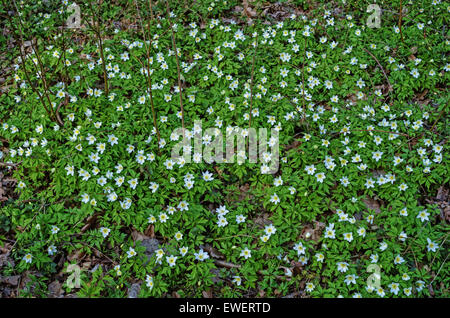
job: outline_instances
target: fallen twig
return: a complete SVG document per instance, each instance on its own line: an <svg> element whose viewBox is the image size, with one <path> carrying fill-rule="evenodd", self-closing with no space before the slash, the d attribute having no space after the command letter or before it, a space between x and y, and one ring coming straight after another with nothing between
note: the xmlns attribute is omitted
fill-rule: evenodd
<svg viewBox="0 0 450 318"><path fill-rule="evenodd" d="M221 260L215 260L215 264L222 267L229 268L239 268L242 266L235 264L233 264L233 263Z"/></svg>
<svg viewBox="0 0 450 318"><path fill-rule="evenodd" d="M22 163L23 162L15 163L10 163L4 162L0 162L0 167L16 167Z"/></svg>
<svg viewBox="0 0 450 318"><path fill-rule="evenodd" d="M389 91L392 91L393 88L390 82L384 69L379 61L371 52L364 48L362 49L366 52L375 60L382 71L388 83L389 87Z"/></svg>
<svg viewBox="0 0 450 318"><path fill-rule="evenodd" d="M170 19L170 10L168 1L166 1L167 19L171 30L172 44L176 60L177 70L178 87L179 95L179 101L181 113L182 126L183 130L183 138L185 133L184 128L185 128L184 121L184 113L182 95L181 78L180 65L178 57L178 52L175 39L175 36L172 23Z"/></svg>

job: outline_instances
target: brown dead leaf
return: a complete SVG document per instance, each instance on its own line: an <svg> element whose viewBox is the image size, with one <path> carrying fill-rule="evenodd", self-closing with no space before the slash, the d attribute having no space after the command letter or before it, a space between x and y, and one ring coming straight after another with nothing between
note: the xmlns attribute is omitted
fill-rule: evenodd
<svg viewBox="0 0 450 318"><path fill-rule="evenodd" d="M347 99L353 103L356 103L358 100L357 96L355 95L357 94L350 94L352 95L348 95L347 98Z"/></svg>
<svg viewBox="0 0 450 318"><path fill-rule="evenodd" d="M429 104L431 101L430 99L426 99L424 100L420 100L416 102L421 105L425 105L425 106Z"/></svg>
<svg viewBox="0 0 450 318"><path fill-rule="evenodd" d="M321 235L322 231L325 227L326 226L323 222L314 221L314 228L312 224L306 224L302 230L301 235L300 233L300 238L306 240L312 240L316 242L318 241Z"/></svg>
<svg viewBox="0 0 450 318"><path fill-rule="evenodd" d="M312 241L313 240L317 242L319 239L323 229L326 227L325 223L316 221L314 223L314 229L312 237Z"/></svg>
<svg viewBox="0 0 450 318"><path fill-rule="evenodd" d="M222 178L222 175L223 171L221 170L216 166L214 166L214 170L216 171L220 178Z"/></svg>
<svg viewBox="0 0 450 318"><path fill-rule="evenodd" d="M254 223L261 227L265 227L266 225L270 225L271 223L270 219L269 221L270 214L268 213L263 213L256 217L257 218L253 219Z"/></svg>
<svg viewBox="0 0 450 318"><path fill-rule="evenodd" d="M79 262L80 261L85 257L85 253L81 250L77 250L75 251L66 258L70 261L75 260Z"/></svg>
<svg viewBox="0 0 450 318"><path fill-rule="evenodd" d="M282 266L278 267L284 270L284 273L286 276L287 277L291 276L293 274L293 270L290 268Z"/></svg>
<svg viewBox="0 0 450 318"><path fill-rule="evenodd" d="M291 267L291 270L293 274L293 276L301 275L303 266L300 262L295 261L291 261L290 263Z"/></svg>
<svg viewBox="0 0 450 318"><path fill-rule="evenodd" d="M134 241L142 241L146 239L147 239L151 238L142 233L139 233L137 230L133 229L133 233L132 231L131 235Z"/></svg>
<svg viewBox="0 0 450 318"><path fill-rule="evenodd" d="M206 245L202 245L201 248L202 248L207 252L214 258L219 259L225 259L225 256L221 253L215 248L212 246L208 244L204 244Z"/></svg>
<svg viewBox="0 0 450 318"><path fill-rule="evenodd" d="M430 283L428 286L429 291L431 296L434 297L435 293Z"/></svg>
<svg viewBox="0 0 450 318"><path fill-rule="evenodd" d="M312 239L312 238L314 231L311 225L308 225L304 226L300 235L301 238L305 240L309 240Z"/></svg>
<svg viewBox="0 0 450 318"><path fill-rule="evenodd" d="M213 298L212 290L210 289L209 289L205 291L202 291L202 294L204 298Z"/></svg>
<svg viewBox="0 0 450 318"><path fill-rule="evenodd" d="M419 100L423 100L426 95L427 95L429 91L430 90L426 89L415 97L417 98L415 99Z"/></svg>
<svg viewBox="0 0 450 318"><path fill-rule="evenodd" d="M444 213L444 218L446 221L446 222L450 223L450 206L446 206L448 207L444 208L443 215Z"/></svg>
<svg viewBox="0 0 450 318"><path fill-rule="evenodd" d="M172 296L175 298L181 298L181 296L177 293L179 292L174 291L173 293L172 291Z"/></svg>
<svg viewBox="0 0 450 318"><path fill-rule="evenodd" d="M249 6L248 1L249 0L243 0L243 2L244 12L247 17L251 19L252 18L256 17L257 15L256 11L251 7Z"/></svg>
<svg viewBox="0 0 450 318"><path fill-rule="evenodd" d="M5 201L9 200L7 199L9 198L5 197L6 192L2 187L0 183L0 202Z"/></svg>
<svg viewBox="0 0 450 318"><path fill-rule="evenodd" d="M299 147L302 143L303 142L299 139L294 141L293 142L285 147L285 151L286 151Z"/></svg>
<svg viewBox="0 0 450 318"><path fill-rule="evenodd" d="M48 290L51 297L59 297L63 292L61 287L61 283L58 281L56 280L54 281L48 285Z"/></svg>
<svg viewBox="0 0 450 318"><path fill-rule="evenodd" d="M437 205L440 211L440 216L441 220L445 221L450 223L450 214L449 193L449 189L443 185L438 189L438 190L435 198L425 199L426 202Z"/></svg>
<svg viewBox="0 0 450 318"><path fill-rule="evenodd" d="M249 195L250 185L247 183L239 187L240 192L237 200L238 202L242 202L243 200L249 196L250 198L251 196Z"/></svg>
<svg viewBox="0 0 450 318"><path fill-rule="evenodd" d="M371 210L377 212L375 213L380 213L381 211L379 202L377 200L367 197L363 199L362 200L362 201L365 205L368 210Z"/></svg>
<svg viewBox="0 0 450 318"><path fill-rule="evenodd" d="M0 269L4 266L11 265L13 268L15 264L14 260L9 257L8 256L7 254L4 254L0 255Z"/></svg>
<svg viewBox="0 0 450 318"><path fill-rule="evenodd" d="M91 215L93 216L89 216L86 220L86 223L80 231L82 233L86 232L89 228L91 228L94 223L95 223L96 219L96 215Z"/></svg>
<svg viewBox="0 0 450 318"><path fill-rule="evenodd" d="M449 189L445 188L443 184L438 190L436 197L437 200L444 201L448 201L449 193Z"/></svg>
<svg viewBox="0 0 450 318"><path fill-rule="evenodd" d="M0 283L9 284L7 285L17 286L19 282L21 276L20 275L16 275L14 276L0 277Z"/></svg>
<svg viewBox="0 0 450 318"><path fill-rule="evenodd" d="M6 254L10 251L9 246L10 248L10 244L6 243L5 242L3 246L0 246L0 253L2 254Z"/></svg>
<svg viewBox="0 0 450 318"><path fill-rule="evenodd" d="M91 262L85 262L82 264L82 268L86 270L88 270L91 266Z"/></svg>
<svg viewBox="0 0 450 318"><path fill-rule="evenodd" d="M152 224L150 224L147 228L144 233L147 237L154 238L155 238L154 225Z"/></svg>
<svg viewBox="0 0 450 318"><path fill-rule="evenodd" d="M298 290L296 291L294 291L294 292L287 295L282 298L298 298L296 297L301 296L302 292L303 291Z"/></svg>

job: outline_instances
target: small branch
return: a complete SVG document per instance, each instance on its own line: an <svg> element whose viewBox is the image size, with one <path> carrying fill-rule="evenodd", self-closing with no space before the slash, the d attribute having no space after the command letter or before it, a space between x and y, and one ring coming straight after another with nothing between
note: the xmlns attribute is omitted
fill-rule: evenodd
<svg viewBox="0 0 450 318"><path fill-rule="evenodd" d="M450 254L447 254L447 255L445 259L441 265L438 271L433 279L430 283L429 286L432 286L432 284L438 276L442 268L446 262Z"/></svg>
<svg viewBox="0 0 450 318"><path fill-rule="evenodd" d="M236 264L233 264L233 263L221 260L216 260L214 261L217 266L219 266L227 268L241 268L241 266Z"/></svg>
<svg viewBox="0 0 450 318"><path fill-rule="evenodd" d="M159 144L160 138L160 133L157 125L156 114L153 98L152 89L152 84L150 70L150 50L152 39L150 38L150 43L151 44L147 45L145 30L143 26L142 19L137 1L135 0L135 4L140 23L142 35L143 35L146 51L146 55L147 63L144 65L138 57L134 56L138 61L141 64L142 68L146 70L145 78L147 79L147 87L150 99L150 103L153 119L153 123L156 131L158 142ZM152 20L153 18L153 13L152 4L151 0L149 0L149 4ZM148 27L149 35L150 36L150 23L148 23Z"/></svg>
<svg viewBox="0 0 450 318"><path fill-rule="evenodd" d="M93 30L97 37L99 48L100 57L102 62L102 66L104 82L105 86L105 95L108 96L109 94L109 90L107 74L104 56L103 48L103 44L100 27L100 13L95 14L95 13L91 0L89 2L91 11L92 19L92 26L88 21L88 24ZM94 16L97 16L97 26L94 20Z"/></svg>
<svg viewBox="0 0 450 318"><path fill-rule="evenodd" d="M256 33L255 43L255 47L254 52L252 59L251 79L250 88L250 101L249 128L251 127L252 114L253 104L253 96L254 76L254 71L255 61L255 57L257 53L258 43L258 33Z"/></svg>
<svg viewBox="0 0 450 318"><path fill-rule="evenodd" d="M62 126L64 126L64 124L60 116L60 115L59 111L62 105L67 105L68 100L68 96L66 94L66 98L65 101L60 103L57 108L55 114L57 120L59 125Z"/></svg>
<svg viewBox="0 0 450 318"><path fill-rule="evenodd" d="M175 55L177 67L178 86L179 94L179 102L181 110L182 123L183 133L183 138L185 133L184 130L185 125L184 124L184 113L182 95L181 79L180 64L179 66L178 52L175 39L175 35L173 30L173 26L170 19L170 10L168 1L166 1L167 21L168 19L169 26L171 30L172 42L172 44Z"/></svg>
<svg viewBox="0 0 450 318"><path fill-rule="evenodd" d="M301 118L302 125L306 119L306 111L305 94L305 90L304 71L304 66L306 62L306 55L307 39L305 38L304 48L303 53L303 60L301 73L302 75L302 120Z"/></svg>
<svg viewBox="0 0 450 318"><path fill-rule="evenodd" d="M431 133L432 132L437 123L443 114L446 109L445 106L444 108L439 114L437 118L430 129Z"/></svg>
<svg viewBox="0 0 450 318"><path fill-rule="evenodd" d="M21 162L17 163L10 163L0 162L0 167L16 167L21 164Z"/></svg>
<svg viewBox="0 0 450 318"><path fill-rule="evenodd" d="M403 19L402 12L403 8L402 7L402 0L400 0L399 17L398 21L398 25L400 32L401 36L401 40L404 44L404 39L402 31L402 17Z"/></svg>
<svg viewBox="0 0 450 318"><path fill-rule="evenodd" d="M382 71L388 83L389 87L389 91L392 91L392 86L390 82L384 69L377 58L369 51L367 49L363 48L363 50L369 54L375 60Z"/></svg>
<svg viewBox="0 0 450 318"><path fill-rule="evenodd" d="M25 231L28 227L31 223L32 224L35 219L40 212L44 207L45 205L45 201L43 201L39 209L35 213L33 217L29 223L24 227L23 231ZM14 248L15 246L18 242L18 240L16 240L14 244L11 246L10 250L6 253L6 257L8 257Z"/></svg>
<svg viewBox="0 0 450 318"><path fill-rule="evenodd" d="M446 241L448 236L450 233L447 233L445 236L445 237L443 241L439 247L440 248L443 246ZM432 264L433 266L435 260L437 256L437 255L436 253L431 263L430 268L431 268Z"/></svg>
<svg viewBox="0 0 450 318"><path fill-rule="evenodd" d="M44 85L44 92L47 99L49 103L48 108L42 94L34 86L32 82L28 72L25 63L26 59L25 52L21 51L24 46L23 31L24 27L20 16L20 12L16 3L15 0L13 0L13 4L18 16L19 25L18 29L19 33L19 38L16 38L16 40L19 44L20 59L22 66L26 79L32 90L38 97L48 115L51 120L55 120L54 112L52 106L48 93L47 87L45 79L46 75L45 71L43 69L42 63L40 57L38 53L38 49L33 45L33 41L30 41L32 49L36 55L38 60L38 65L40 66L41 70L40 76ZM9 14L8 17L11 27L15 25L12 20L12 18ZM6 0L2 0L3 5L7 8L5 1ZM36 66L33 62L33 64L36 70Z"/></svg>

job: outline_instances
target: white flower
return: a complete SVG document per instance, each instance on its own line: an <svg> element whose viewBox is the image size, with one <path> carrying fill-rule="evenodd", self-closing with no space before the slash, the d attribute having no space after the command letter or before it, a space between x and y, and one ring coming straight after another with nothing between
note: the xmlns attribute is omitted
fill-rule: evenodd
<svg viewBox="0 0 450 318"><path fill-rule="evenodd" d="M228 222L225 217L221 216L219 216L217 223L218 227L225 227L228 223Z"/></svg>
<svg viewBox="0 0 450 318"><path fill-rule="evenodd" d="M377 289L377 293L380 297L384 297L385 296L385 292L383 288L381 288L381 287Z"/></svg>
<svg viewBox="0 0 450 318"><path fill-rule="evenodd" d="M349 241L347 242L352 242L353 238L353 236L351 232L347 233L344 233L343 236L344 236L344 240Z"/></svg>
<svg viewBox="0 0 450 318"><path fill-rule="evenodd" d="M412 288L411 287L409 288L404 288L403 290L406 296L410 296L411 294Z"/></svg>
<svg viewBox="0 0 450 318"><path fill-rule="evenodd" d="M335 237L334 223L331 223L325 230L325 238L329 238L334 239Z"/></svg>
<svg viewBox="0 0 450 318"><path fill-rule="evenodd" d="M240 276L233 276L233 278L232 282L236 284L238 286L242 285L241 284L242 279L241 278Z"/></svg>
<svg viewBox="0 0 450 318"><path fill-rule="evenodd" d="M241 251L240 256L245 258L246 259L250 258L251 256L251 252L247 247Z"/></svg>
<svg viewBox="0 0 450 318"><path fill-rule="evenodd" d="M184 247L186 246L182 247L179 249L181 256L185 256L186 255L188 251L188 247Z"/></svg>
<svg viewBox="0 0 450 318"><path fill-rule="evenodd" d="M32 255L29 253L27 254L23 257L23 260L27 263L31 263L32 261Z"/></svg>
<svg viewBox="0 0 450 318"><path fill-rule="evenodd" d="M203 261L209 258L209 254L208 253L203 251L203 249L199 249L201 250L197 253L194 253L195 259L196 260Z"/></svg>
<svg viewBox="0 0 450 318"><path fill-rule="evenodd" d="M337 270L340 272L346 272L348 269L348 263L344 262L338 262L337 265Z"/></svg>
<svg viewBox="0 0 450 318"><path fill-rule="evenodd" d="M404 258L399 255L397 255L394 259L394 264L402 264L404 262Z"/></svg>
<svg viewBox="0 0 450 318"><path fill-rule="evenodd" d="M206 181L210 181L214 180L214 177L212 177L213 175L211 172L207 171L206 171L202 173L203 179Z"/></svg>
<svg viewBox="0 0 450 318"><path fill-rule="evenodd" d="M152 276L148 275L146 277L146 282L147 288L148 286L151 290L152 289L154 285L153 278Z"/></svg>
<svg viewBox="0 0 450 318"><path fill-rule="evenodd" d="M167 257L166 256L166 260L170 267L173 267L175 265L177 258L177 257L172 255Z"/></svg>
<svg viewBox="0 0 450 318"><path fill-rule="evenodd" d="M347 275L344 281L347 285L350 285L350 283L355 284L356 284L356 279L359 277L353 274L349 274L351 275Z"/></svg>
<svg viewBox="0 0 450 318"><path fill-rule="evenodd" d="M177 241L180 241L183 237L182 233L178 231L174 236Z"/></svg>
<svg viewBox="0 0 450 318"><path fill-rule="evenodd" d="M138 182L137 178L135 178L128 181L128 182L130 186L130 188L135 189L138 184Z"/></svg>
<svg viewBox="0 0 450 318"><path fill-rule="evenodd" d="M309 283L306 284L305 288L307 292L310 292L314 290L315 289L315 285L314 284L309 282Z"/></svg>
<svg viewBox="0 0 450 318"><path fill-rule="evenodd" d="M150 184L149 189L153 191L151 192L154 193L158 190L159 186L158 184L154 182L150 182Z"/></svg>
<svg viewBox="0 0 450 318"><path fill-rule="evenodd" d="M236 218L236 222L239 224L245 222L246 218L245 216L241 215L237 215Z"/></svg>
<svg viewBox="0 0 450 318"><path fill-rule="evenodd" d="M269 236L273 234L275 234L276 230L276 228L272 225L274 224L269 224L271 225L267 225L264 230L267 235Z"/></svg>
<svg viewBox="0 0 450 318"><path fill-rule="evenodd" d="M102 228L101 226L100 231L104 238L105 238L109 235L110 231L110 229L103 227Z"/></svg>
<svg viewBox="0 0 450 318"><path fill-rule="evenodd" d="M428 216L430 215L427 211L427 209L420 211L417 217L418 218L423 222L425 221L429 221L429 220Z"/></svg>
<svg viewBox="0 0 450 318"><path fill-rule="evenodd" d="M271 202L275 204L278 204L280 201L280 199L276 193L275 193L271 196L270 201Z"/></svg>
<svg viewBox="0 0 450 318"><path fill-rule="evenodd" d="M416 68L412 69L414 70L411 70L410 74L415 78L418 78L420 74Z"/></svg>
<svg viewBox="0 0 450 318"><path fill-rule="evenodd" d="M296 250L298 255L299 256L303 254L305 254L306 251L302 243L300 242L294 245L294 250Z"/></svg>
<svg viewBox="0 0 450 318"><path fill-rule="evenodd" d="M182 201L178 204L177 208L181 211L188 211L189 209L189 205L186 201Z"/></svg>
<svg viewBox="0 0 450 318"><path fill-rule="evenodd" d="M164 164L167 170L172 170L175 164L171 159L169 159L165 161Z"/></svg>
<svg viewBox="0 0 450 318"><path fill-rule="evenodd" d="M315 176L318 182L323 183L323 181L326 177L324 173L322 172L318 173Z"/></svg>
<svg viewBox="0 0 450 318"><path fill-rule="evenodd" d="M52 226L51 231L52 234L57 234L58 233L60 229L56 226Z"/></svg>
<svg viewBox="0 0 450 318"><path fill-rule="evenodd" d="M434 242L429 239L431 238L427 238L427 242L428 242L427 246L427 250L430 251L435 252L438 247L438 245Z"/></svg>
<svg viewBox="0 0 450 318"><path fill-rule="evenodd" d="M127 257L130 258L136 255L137 254L135 250L134 250L131 246L127 252Z"/></svg>
<svg viewBox="0 0 450 318"><path fill-rule="evenodd" d="M18 185L17 183L18 188L22 189L26 187L26 185L23 181L19 181Z"/></svg>
<svg viewBox="0 0 450 318"><path fill-rule="evenodd" d="M281 176L280 176L274 179L274 186L278 187L279 186L283 185L283 181Z"/></svg>
<svg viewBox="0 0 450 318"><path fill-rule="evenodd" d="M313 175L316 169L314 165L309 165L311 166L306 166L305 169L305 171L308 173L306 174Z"/></svg>
<svg viewBox="0 0 450 318"><path fill-rule="evenodd" d="M111 145L112 146L116 144L118 144L118 138L114 135L108 135L108 141Z"/></svg>
<svg viewBox="0 0 450 318"><path fill-rule="evenodd" d="M159 218L161 223L165 223L169 218L167 214L165 212L161 212L159 215Z"/></svg>
<svg viewBox="0 0 450 318"><path fill-rule="evenodd" d="M403 242L407 239L407 235L403 230L399 235L399 240Z"/></svg>
<svg viewBox="0 0 450 318"><path fill-rule="evenodd" d="M53 245L49 246L47 250L48 254L48 255L52 256L53 255L57 252L57 248Z"/></svg>

